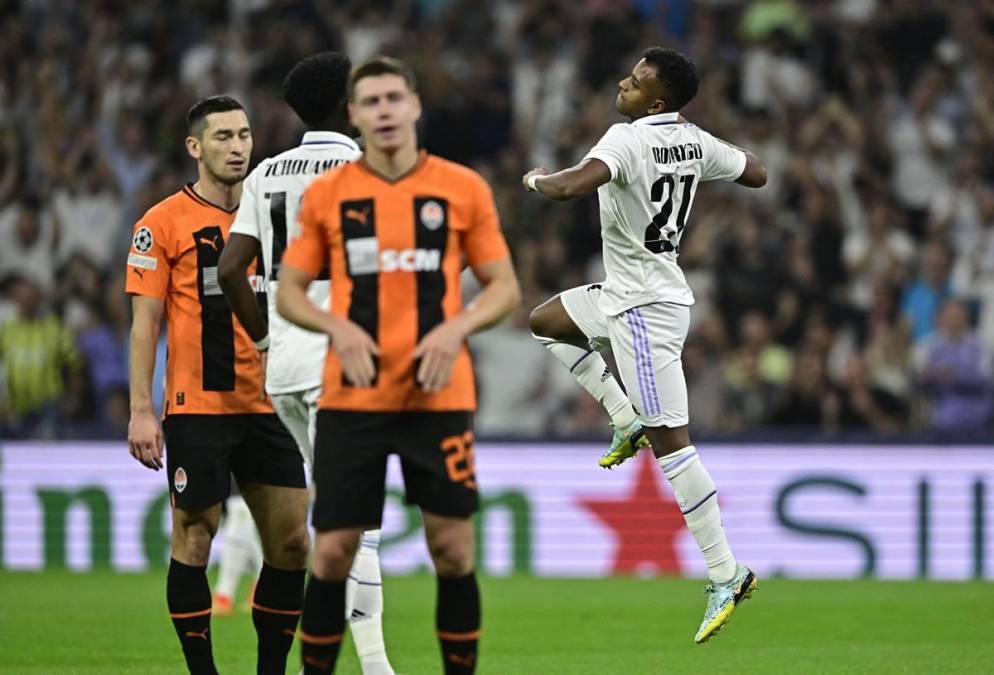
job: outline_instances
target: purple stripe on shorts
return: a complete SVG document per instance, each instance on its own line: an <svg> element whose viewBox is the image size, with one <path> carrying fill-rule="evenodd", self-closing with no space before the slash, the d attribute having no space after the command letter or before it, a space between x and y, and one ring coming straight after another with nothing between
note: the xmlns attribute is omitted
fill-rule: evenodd
<svg viewBox="0 0 994 675"><path fill-rule="evenodd" d="M651 349L649 341L647 328L644 317L636 307L635 312L638 322L641 326L643 338L645 342L646 352L648 363L648 369L650 381L650 389L655 407L655 414L661 414L661 404L658 395L658 391L656 387L654 370L652 362Z"/></svg>
<svg viewBox="0 0 994 675"><path fill-rule="evenodd" d="M640 342L641 364L644 381L645 379L648 398L647 409L647 414L653 415L659 412L654 400L655 393L653 389L651 365L651 354L647 337L638 319L638 314L637 310L633 310L635 317L634 325L636 334Z"/></svg>
<svg viewBox="0 0 994 675"><path fill-rule="evenodd" d="M647 397L646 390L646 382L641 364L640 342L632 314L629 310L626 314L632 336L633 347L635 352L635 367L642 403L642 410L649 415L648 407L651 402Z"/></svg>

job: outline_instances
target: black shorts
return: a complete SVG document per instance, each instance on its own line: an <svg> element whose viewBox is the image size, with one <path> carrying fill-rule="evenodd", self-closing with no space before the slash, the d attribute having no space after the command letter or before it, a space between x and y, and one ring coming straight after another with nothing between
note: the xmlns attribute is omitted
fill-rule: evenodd
<svg viewBox="0 0 994 675"><path fill-rule="evenodd" d="M380 528L382 520L388 455L394 453L400 456L407 503L419 506L423 511L448 517L469 517L479 509L479 496L476 483L471 413L467 411L447 412L402 412L394 413L318 410L313 478L316 491L312 522L317 531L355 527Z"/></svg>
<svg viewBox="0 0 994 675"><path fill-rule="evenodd" d="M306 482L301 455L294 440L275 414L236 414L220 415L175 414L167 417L163 423L170 494L173 506L190 511L198 511L223 501L230 495L232 474L241 487L253 482L280 487L305 488Z"/></svg>

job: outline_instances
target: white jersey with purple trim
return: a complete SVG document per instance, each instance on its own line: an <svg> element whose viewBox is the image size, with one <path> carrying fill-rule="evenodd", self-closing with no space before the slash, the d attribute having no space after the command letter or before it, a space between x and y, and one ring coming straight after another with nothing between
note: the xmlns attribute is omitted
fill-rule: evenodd
<svg viewBox="0 0 994 675"><path fill-rule="evenodd" d="M599 308L609 315L617 315L634 307L659 302L693 305L693 295L677 262L680 242L698 184L705 180L736 180L745 169L746 158L744 153L691 124L677 122L679 113L664 113L641 118L633 122L614 124L584 158L602 160L610 170L611 180L598 189L606 280L600 294Z"/></svg>
<svg viewBox="0 0 994 675"><path fill-rule="evenodd" d="M270 344L266 377L266 391L272 395L303 391L321 386L323 369L327 348L327 336L302 329L284 320L276 311L276 292L280 261L289 240L299 235L297 216L302 196L314 179L331 169L358 159L362 152L354 140L340 133L324 131L306 132L300 146L264 160L245 178L239 210L230 232L250 236L260 241L264 267L268 306ZM331 283L326 278L312 281L307 294L315 305L328 309Z"/></svg>

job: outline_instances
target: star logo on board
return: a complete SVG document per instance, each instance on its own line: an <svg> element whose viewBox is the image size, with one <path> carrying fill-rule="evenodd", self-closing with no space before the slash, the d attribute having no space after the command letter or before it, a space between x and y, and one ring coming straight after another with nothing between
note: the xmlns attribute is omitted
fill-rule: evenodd
<svg viewBox="0 0 994 675"><path fill-rule="evenodd" d="M686 528L684 517L672 496L661 489L660 482L664 478L651 452L647 451L638 454L636 476L626 496L619 498L581 498L579 502L611 530L617 542L612 567L613 573L630 574L651 571L662 574L679 574L682 570L676 542Z"/></svg>

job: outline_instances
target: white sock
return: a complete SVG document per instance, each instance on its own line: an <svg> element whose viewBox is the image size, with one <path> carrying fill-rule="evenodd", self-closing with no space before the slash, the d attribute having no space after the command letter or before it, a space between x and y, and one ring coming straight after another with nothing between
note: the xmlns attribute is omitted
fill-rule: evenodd
<svg viewBox="0 0 994 675"><path fill-rule="evenodd" d="M393 675L393 670L387 658L382 630L383 594L378 552L381 530L371 530L363 533L360 543L346 586L346 613L356 650L364 675Z"/></svg>
<svg viewBox="0 0 994 675"><path fill-rule="evenodd" d="M248 572L257 574L261 564L261 549L256 528L249 509L242 496L231 496L226 501L226 516L221 529L222 543L219 559L218 578L216 586L216 593L234 599L240 577Z"/></svg>
<svg viewBox="0 0 994 675"><path fill-rule="evenodd" d="M583 388L593 396L605 409L611 418L612 425L616 428L622 429L630 425L636 418L634 410L628 398L606 365L602 356L597 352L570 344L556 341L532 334L534 338L554 355L570 372Z"/></svg>
<svg viewBox="0 0 994 675"><path fill-rule="evenodd" d="M728 544L722 525L715 485L700 459L694 446L688 446L678 451L657 459L658 464L671 484L689 530L693 535L704 557L708 570L709 578L716 583L725 583L735 576L736 562Z"/></svg>

